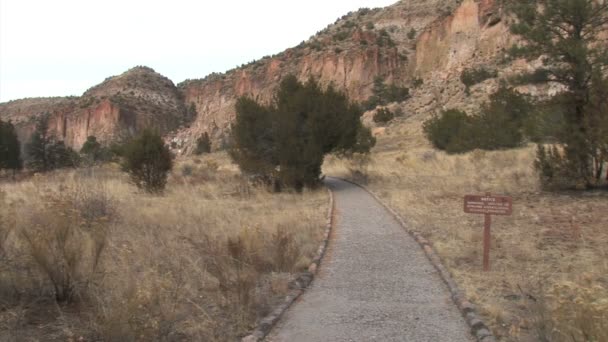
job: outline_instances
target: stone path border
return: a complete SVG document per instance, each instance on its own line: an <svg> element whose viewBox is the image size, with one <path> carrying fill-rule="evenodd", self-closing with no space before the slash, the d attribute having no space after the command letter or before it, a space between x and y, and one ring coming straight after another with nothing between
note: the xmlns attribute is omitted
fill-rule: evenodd
<svg viewBox="0 0 608 342"><path fill-rule="evenodd" d="M427 257L438 272L440 276L449 289L452 299L464 317L471 330L471 332L478 342L497 342L491 331L479 316L475 305L469 302L462 291L458 287L432 246L420 233L410 229L401 216L370 189L365 186L344 178L338 178L355 185L361 188L367 192L377 201L396 219L406 232L414 238L424 251Z"/></svg>
<svg viewBox="0 0 608 342"><path fill-rule="evenodd" d="M285 311L301 296L311 283L326 252L330 237L334 219L334 196L331 190L327 189L329 196L329 210L328 208L326 227L324 233L323 239L318 248L317 253L307 271L298 275L298 277L289 283L290 290L281 304L277 305L273 311L259 322L256 328L247 336L241 339L242 342L253 342L262 341L278 321Z"/></svg>

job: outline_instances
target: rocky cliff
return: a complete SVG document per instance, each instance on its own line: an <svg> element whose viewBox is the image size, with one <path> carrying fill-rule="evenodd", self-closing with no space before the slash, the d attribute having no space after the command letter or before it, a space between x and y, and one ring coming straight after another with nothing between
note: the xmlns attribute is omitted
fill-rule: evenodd
<svg viewBox="0 0 608 342"><path fill-rule="evenodd" d="M91 88L80 97L56 98L39 98L18 100L0 104L0 119L10 120L15 124L20 140L25 143L35 128L37 118L45 114L49 114L49 131L53 135L75 149L79 149L89 136L93 135L106 142L125 138L146 127L154 128L165 134L190 121L191 117L178 90L170 80L147 67L136 67L118 76L110 77L100 84Z"/></svg>
<svg viewBox="0 0 608 342"><path fill-rule="evenodd" d="M349 13L298 46L221 74L213 74L203 79L185 81L177 86L149 68L138 67L90 89L79 98L29 99L0 104L0 118L13 120L24 137L32 130L34 117L44 112L51 112L51 130L70 146L79 147L90 134L105 141L133 133L144 127L153 126L165 133L178 153L187 153L191 151L197 138L204 132L209 133L216 149L224 144L234 116L234 104L239 96L251 96L268 102L282 77L292 73L302 80L314 77L325 85L332 83L356 101L366 100L370 96L374 79L379 76L387 83L410 87L413 95L409 101L391 105L402 107L407 115L431 113L449 107L459 107L474 112L497 86L499 79L507 79L514 74L534 67L522 61L506 62L505 51L514 41L508 30L508 19L493 0L403 0L383 9L363 9ZM466 94L460 76L464 68L488 67L496 71L497 76L472 87L470 95ZM547 91L530 87L522 90L530 92Z"/></svg>

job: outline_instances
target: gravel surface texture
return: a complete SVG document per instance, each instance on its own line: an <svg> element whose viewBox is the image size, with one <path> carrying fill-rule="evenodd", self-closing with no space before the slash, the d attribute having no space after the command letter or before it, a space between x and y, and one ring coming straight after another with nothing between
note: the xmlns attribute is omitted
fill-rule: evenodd
<svg viewBox="0 0 608 342"><path fill-rule="evenodd" d="M285 314L265 341L274 342L323 341L422 341L474 341L464 319L450 297L450 293L420 247L389 213L368 193L355 185L333 178L327 178L326 183L334 193L337 217L328 252L312 285Z"/></svg>

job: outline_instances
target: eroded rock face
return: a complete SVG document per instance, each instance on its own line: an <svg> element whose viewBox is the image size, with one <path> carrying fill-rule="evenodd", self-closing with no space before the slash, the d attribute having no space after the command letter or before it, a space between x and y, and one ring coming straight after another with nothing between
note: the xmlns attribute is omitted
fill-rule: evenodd
<svg viewBox="0 0 608 342"><path fill-rule="evenodd" d="M25 144L34 130L37 118L44 114L49 114L49 133L78 151L89 135L94 135L102 142L123 139L146 127L154 127L164 134L170 132L189 120L181 95L171 81L148 68L136 67L119 76L112 77L85 92L82 97L26 99L0 104L0 119L10 120L15 124L21 142Z"/></svg>
<svg viewBox="0 0 608 342"><path fill-rule="evenodd" d="M374 78L381 77L386 83L411 87L413 97L400 105L406 115L426 114L449 108L460 108L474 113L498 85L498 79L491 79L471 87L471 95L466 95L460 77L464 68L483 66L497 70L499 79L526 70L533 70L534 66L522 61L507 64L502 62L506 49L514 43L514 37L509 33L507 19L494 0L403 0L383 9L366 10L350 13L298 46L222 74L213 74L203 79L186 81L176 87L170 80L145 67L137 67L121 75L113 77L90 89L79 98L27 99L0 104L0 118L14 120L21 136L25 138L33 129L34 118L44 112L51 113L50 131L71 146L79 149L89 135L94 135L101 141L115 140L133 134L146 127L156 127L178 153L190 153L194 148L196 139L206 132L211 136L214 149L224 147L235 115L234 106L239 96L250 96L264 102L269 102L281 79L290 74L296 75L302 82L314 76L324 86L331 84L343 91L354 101L364 101L371 95ZM532 93L541 93L547 90L527 87L522 90ZM422 84L414 88L414 80L423 80Z"/></svg>

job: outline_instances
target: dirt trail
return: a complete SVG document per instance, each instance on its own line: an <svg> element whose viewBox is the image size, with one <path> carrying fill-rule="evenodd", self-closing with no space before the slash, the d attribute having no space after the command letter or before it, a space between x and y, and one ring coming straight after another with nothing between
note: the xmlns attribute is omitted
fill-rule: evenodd
<svg viewBox="0 0 608 342"><path fill-rule="evenodd" d="M326 182L335 195L337 218L327 257L323 260L320 271L313 284L298 301L285 314L266 340L273 342L326 341L410 341L414 342L473 341L465 321L451 299L447 288L417 243L406 233L395 219L368 193L355 185L329 177Z"/></svg>

